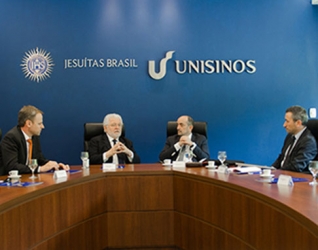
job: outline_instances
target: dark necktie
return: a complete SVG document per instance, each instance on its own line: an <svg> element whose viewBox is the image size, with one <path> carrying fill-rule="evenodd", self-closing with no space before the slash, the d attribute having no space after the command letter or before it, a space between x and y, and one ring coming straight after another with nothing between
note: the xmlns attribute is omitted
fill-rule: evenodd
<svg viewBox="0 0 318 250"><path fill-rule="evenodd" d="M293 148L294 143L296 139L295 136L292 136L291 142L290 143L288 147L285 155L285 159L283 165L284 167L285 165L285 164L287 161Z"/></svg>
<svg viewBox="0 0 318 250"><path fill-rule="evenodd" d="M123 154L119 153L121 154L117 154L118 160L118 164L124 164L125 162L125 160L123 158ZM114 145L118 142L116 141L118 140L114 139L113 140Z"/></svg>
<svg viewBox="0 0 318 250"><path fill-rule="evenodd" d="M289 156L293 147L293 145L296 139L295 136L292 136L292 139L289 145L288 152L287 150L286 157Z"/></svg>

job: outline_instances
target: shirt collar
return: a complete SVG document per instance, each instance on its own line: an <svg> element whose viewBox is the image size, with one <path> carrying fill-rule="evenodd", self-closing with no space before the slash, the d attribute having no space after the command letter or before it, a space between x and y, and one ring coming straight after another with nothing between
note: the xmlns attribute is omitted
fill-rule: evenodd
<svg viewBox="0 0 318 250"><path fill-rule="evenodd" d="M297 141L300 137L304 131L307 127L305 126L303 129L296 134L294 135L296 140Z"/></svg>
<svg viewBox="0 0 318 250"><path fill-rule="evenodd" d="M22 132L26 141L29 139L32 139L32 137L30 137L21 129Z"/></svg>
<svg viewBox="0 0 318 250"><path fill-rule="evenodd" d="M107 137L108 137L109 141L113 142L113 140L115 140L119 141L119 138L114 138L110 136L106 133Z"/></svg>

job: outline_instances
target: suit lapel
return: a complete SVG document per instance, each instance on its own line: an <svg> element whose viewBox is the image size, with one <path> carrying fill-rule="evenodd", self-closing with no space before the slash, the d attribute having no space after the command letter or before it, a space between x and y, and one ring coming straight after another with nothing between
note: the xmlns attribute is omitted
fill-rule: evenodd
<svg viewBox="0 0 318 250"><path fill-rule="evenodd" d="M20 139L20 143L22 148L21 156L23 157L22 161L25 162L27 161L27 152L26 141L23 133L19 127L16 127L17 133Z"/></svg>
<svg viewBox="0 0 318 250"><path fill-rule="evenodd" d="M102 150L103 152L108 151L111 147L111 145L107 135L106 136L106 132L102 137Z"/></svg>

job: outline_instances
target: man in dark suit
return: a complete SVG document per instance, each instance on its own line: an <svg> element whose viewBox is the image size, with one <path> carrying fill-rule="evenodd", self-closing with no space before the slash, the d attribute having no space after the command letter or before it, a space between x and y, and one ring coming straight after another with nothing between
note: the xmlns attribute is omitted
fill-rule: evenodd
<svg viewBox="0 0 318 250"><path fill-rule="evenodd" d="M317 154L317 148L316 141L314 137L306 126L308 119L307 113L305 109L299 106L292 106L286 110L285 117L285 121L283 125L288 133L286 137L280 154L276 160L272 165L273 166L278 169L295 171L298 172L308 172L308 165L310 161L314 159Z"/></svg>
<svg viewBox="0 0 318 250"><path fill-rule="evenodd" d="M89 151L90 163L93 164L112 163L119 164L140 163L140 159L136 152L134 151L133 144L131 141L121 135L122 131L123 123L121 116L117 114L109 114L105 116L103 123L105 134L100 135L93 138L89 141Z"/></svg>
<svg viewBox="0 0 318 250"><path fill-rule="evenodd" d="M43 128L44 130L43 117L43 112L35 107L30 105L22 107L18 114L18 125L10 130L3 138L0 144L0 170L1 174L6 174L12 170L18 170L19 174L30 173L31 171L28 167L28 159L37 159L39 166L35 171L39 173L48 171L52 169L59 169L60 167L68 170L69 166L46 159L42 153L40 142L40 134Z"/></svg>
<svg viewBox="0 0 318 250"><path fill-rule="evenodd" d="M170 159L173 161L186 161L184 162L191 161L196 162L205 159L209 159L209 152L208 143L206 137L202 135L196 133L192 133L193 126L194 122L190 116L184 116L178 117L177 124L177 135L169 136L166 141L165 145L159 156L160 161L163 161L165 159Z"/></svg>

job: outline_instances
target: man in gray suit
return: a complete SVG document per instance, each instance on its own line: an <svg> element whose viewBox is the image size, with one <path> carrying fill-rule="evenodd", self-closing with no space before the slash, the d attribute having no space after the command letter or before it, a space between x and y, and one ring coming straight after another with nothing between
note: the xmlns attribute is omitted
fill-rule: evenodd
<svg viewBox="0 0 318 250"><path fill-rule="evenodd" d="M196 133L192 133L193 126L194 122L190 116L185 115L178 118L177 123L177 134L168 137L166 141L165 145L159 156L160 161L163 161L165 159L170 159L173 161L190 161L197 162L205 159L209 159L209 152L208 143L206 137L202 135ZM188 153L183 154L187 151Z"/></svg>

